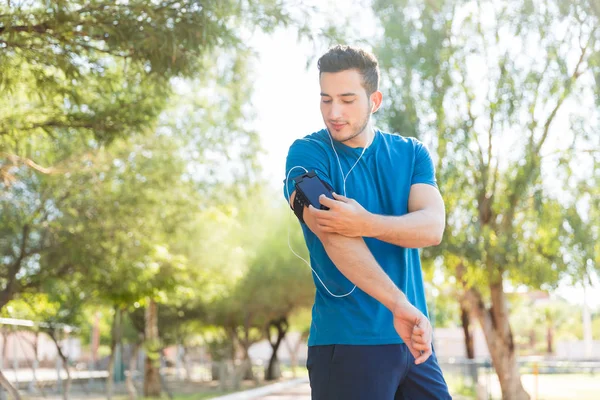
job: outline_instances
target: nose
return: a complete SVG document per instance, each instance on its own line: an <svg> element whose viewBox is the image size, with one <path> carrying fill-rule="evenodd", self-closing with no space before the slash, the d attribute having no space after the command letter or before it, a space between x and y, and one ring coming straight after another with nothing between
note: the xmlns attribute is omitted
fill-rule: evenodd
<svg viewBox="0 0 600 400"><path fill-rule="evenodd" d="M333 120L337 120L341 118L342 116L342 107L341 105L336 103L337 102L332 102L329 112L329 116L328 114L329 119Z"/></svg>

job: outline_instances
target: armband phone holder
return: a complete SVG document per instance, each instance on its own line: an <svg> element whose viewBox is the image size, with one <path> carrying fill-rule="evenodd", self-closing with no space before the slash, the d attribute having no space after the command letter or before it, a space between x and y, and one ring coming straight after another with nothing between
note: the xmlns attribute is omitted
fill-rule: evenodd
<svg viewBox="0 0 600 400"><path fill-rule="evenodd" d="M304 223L303 216L304 207L310 205L318 209L325 210L329 210L329 208L319 203L319 196L324 195L334 200L333 193L332 195L333 189L330 185L319 178L315 171L308 171L308 172L298 177L294 178L296 191L293 207L294 212L301 222Z"/></svg>

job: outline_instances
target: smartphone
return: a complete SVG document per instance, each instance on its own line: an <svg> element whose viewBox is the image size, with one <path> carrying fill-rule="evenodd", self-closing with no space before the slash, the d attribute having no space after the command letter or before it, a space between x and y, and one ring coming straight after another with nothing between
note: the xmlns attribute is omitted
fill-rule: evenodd
<svg viewBox="0 0 600 400"><path fill-rule="evenodd" d="M332 188L318 177L314 171L310 171L301 176L293 179L296 181L296 196L300 196L303 203L306 207L310 204L317 209L328 210L330 209L319 202L319 198L322 194L333 200L334 198L332 192L333 192Z"/></svg>

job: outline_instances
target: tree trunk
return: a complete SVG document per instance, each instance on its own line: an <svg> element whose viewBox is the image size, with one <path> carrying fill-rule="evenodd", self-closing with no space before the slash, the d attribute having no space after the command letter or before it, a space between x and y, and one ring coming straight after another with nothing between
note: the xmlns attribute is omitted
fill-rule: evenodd
<svg viewBox="0 0 600 400"><path fill-rule="evenodd" d="M70 370L68 364L68 359L65 355L59 343L56 331L50 329L49 333L51 338L54 342L57 349L58 354L60 357L67 375L67 379L63 383L63 399L68 400L71 384L72 379L71 378Z"/></svg>
<svg viewBox="0 0 600 400"><path fill-rule="evenodd" d="M2 386L9 394L14 400L22 400L18 391L6 378L2 373L1 369L0 371L0 386Z"/></svg>
<svg viewBox="0 0 600 400"><path fill-rule="evenodd" d="M290 362L292 370L293 377L296 378L297 374L296 369L298 365L298 352L301 344L302 344L306 337L304 334L301 334L299 338L293 346L292 345L289 340L289 334L284 338L284 342L287 348L290 355Z"/></svg>
<svg viewBox="0 0 600 400"><path fill-rule="evenodd" d="M276 364L278 363L277 354L279 347L287 332L289 326L286 318L282 317L281 319L275 320L270 321L267 327L267 337L272 348L272 354L270 358L267 370L265 376L265 380L274 380L279 379L281 375L279 371L275 372ZM272 327L276 329L277 335L275 341L272 341L271 332Z"/></svg>
<svg viewBox="0 0 600 400"><path fill-rule="evenodd" d="M537 344L535 328L532 328L529 333L529 346L531 351L535 352L535 348Z"/></svg>
<svg viewBox="0 0 600 400"><path fill-rule="evenodd" d="M239 367L238 371L234 371L235 378L234 381L234 387L238 390L240 386L241 380L251 380L257 382L257 378L254 373L252 367L252 361L249 355L249 350L250 344L244 341L242 344L242 352L243 354L240 367Z"/></svg>
<svg viewBox="0 0 600 400"><path fill-rule="evenodd" d="M0 291L0 312L7 303L13 299L15 291L17 291L19 285L17 275L25 258L26 258L25 253L28 246L29 239L30 225L26 223L23 227L22 231L20 247L20 254L16 260L10 265L2 264L2 267L6 272L3 277L3 281L4 287L2 291Z"/></svg>
<svg viewBox="0 0 600 400"><path fill-rule="evenodd" d="M469 302L470 308L474 313L482 326L493 364L501 386L503 400L529 400L530 397L522 385L518 368L512 333L509 322L505 296L501 278L498 283L490 284L491 298L491 308L487 309L479 292L475 288L468 289L464 298Z"/></svg>
<svg viewBox="0 0 600 400"><path fill-rule="evenodd" d="M32 381L30 382L29 389L30 393L33 393L37 384L38 379L37 378L37 370L39 366L38 348L39 340L39 332L35 332L35 338L29 343L32 347L34 354L34 358L32 368Z"/></svg>
<svg viewBox="0 0 600 400"><path fill-rule="evenodd" d="M190 382L192 381L192 375L190 367L190 363L188 353L186 346L182 346L182 354L181 354L183 366L185 374L185 381Z"/></svg>
<svg viewBox="0 0 600 400"><path fill-rule="evenodd" d="M8 337L9 333L6 329L2 329L2 335L3 341L2 352L0 362L0 386L4 387L5 390L15 399L20 400L20 395L17 388L14 387L11 382L7 380L5 376L2 374L2 370L7 358L6 357L6 352L8 341Z"/></svg>
<svg viewBox="0 0 600 400"><path fill-rule="evenodd" d="M464 304L461 304L461 319L464 336L467 359L472 360L475 358L474 344L474 340L472 331L471 322L469 311Z"/></svg>
<svg viewBox="0 0 600 400"><path fill-rule="evenodd" d="M122 312L119 307L115 306L114 309L115 313L114 315L111 333L111 346L108 367L108 375L106 383L106 389L107 399L111 400L113 394L114 382L114 368L116 353L116 348L120 341Z"/></svg>
<svg viewBox="0 0 600 400"><path fill-rule="evenodd" d="M143 337L140 333L140 337L133 347L129 361L129 365L128 372L126 379L126 386L129 397L132 400L137 400L137 392L136 388L134 384L134 375L136 371L136 367L138 354L140 349L143 342Z"/></svg>
<svg viewBox="0 0 600 400"><path fill-rule="evenodd" d="M243 351L242 366L241 366L243 373L241 376L244 380L251 380L258 384L258 380L253 371L252 367L252 363L251 359L249 355L249 348L253 343L253 342L250 336L251 324L250 325L251 317L248 313L245 319L244 324L244 338L238 338L238 340L241 345ZM236 389L239 382L236 379Z"/></svg>
<svg viewBox="0 0 600 400"><path fill-rule="evenodd" d="M153 300L149 300L145 316L146 329L145 336L148 344L146 354L144 377L144 397L160 397L162 389L161 387L159 366L160 362L160 348L158 331L157 310L157 303Z"/></svg>
<svg viewBox="0 0 600 400"><path fill-rule="evenodd" d="M547 354L549 355L553 354L553 324L549 323L547 326L546 340L547 346Z"/></svg>

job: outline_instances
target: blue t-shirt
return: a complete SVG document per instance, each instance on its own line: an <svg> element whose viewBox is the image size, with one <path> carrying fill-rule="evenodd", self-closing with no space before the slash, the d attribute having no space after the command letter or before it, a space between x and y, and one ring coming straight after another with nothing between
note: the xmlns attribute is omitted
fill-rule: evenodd
<svg viewBox="0 0 600 400"><path fill-rule="evenodd" d="M400 216L408 213L408 202L411 185L421 183L436 186L434 167L429 153L425 146L418 140L376 131L374 139L346 180L346 196L354 199L370 212L374 214ZM403 342L393 327L392 314L385 306L357 287L351 295L338 298L331 296L313 273L313 278L317 289L312 314L312 320L308 345L352 344L361 345L396 344ZM364 238L366 244L381 267L404 293L412 304L427 316L427 311L423 279L418 249L408 249L371 238ZM293 167L298 166L315 171L320 178L330 184L336 193L343 194L343 177L327 131L323 129L296 141L290 147L286 163L286 177ZM349 292L354 286L337 268L327 255L321 242L305 224L301 224L308 249L312 267L333 294L342 295ZM350 170L362 153L363 148L352 148L333 140L344 175ZM302 168L295 168L289 175L287 190L284 183L284 194L289 203L288 195L295 191L293 178L305 172Z"/></svg>

